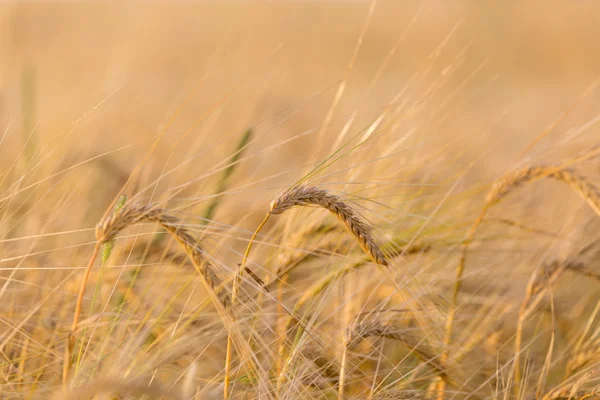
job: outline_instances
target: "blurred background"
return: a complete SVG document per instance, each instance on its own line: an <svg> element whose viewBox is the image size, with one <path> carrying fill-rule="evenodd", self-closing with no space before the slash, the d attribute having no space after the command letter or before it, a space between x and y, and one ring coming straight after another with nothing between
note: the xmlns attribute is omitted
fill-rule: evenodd
<svg viewBox="0 0 600 400"><path fill-rule="evenodd" d="M4 129L10 125L12 150L19 149L28 138L31 150L44 146L49 139L72 129L69 140L79 142L79 150L98 153L133 143L139 149L168 123L166 143L182 138L181 149L199 139L217 160L226 154L225 138L254 126L262 141L277 141L321 126L341 81L348 80L344 93L326 131L332 141L354 110L358 111L353 126L363 127L374 120L397 95L414 109L427 108L427 112L412 112L424 145L439 141L478 149L494 142L493 161L501 161L522 143L530 140L569 108L597 77L600 65L597 18L600 11L594 1L529 3L515 2L376 2L370 18L371 1L317 1L133 2L47 2L4 2L1 6L0 122ZM310 150L317 132L298 137L293 146L282 146L275 160L297 165L304 159L297 146ZM595 116L598 97L595 90L556 131L561 132ZM347 69L365 23L366 30L351 71Z"/></svg>

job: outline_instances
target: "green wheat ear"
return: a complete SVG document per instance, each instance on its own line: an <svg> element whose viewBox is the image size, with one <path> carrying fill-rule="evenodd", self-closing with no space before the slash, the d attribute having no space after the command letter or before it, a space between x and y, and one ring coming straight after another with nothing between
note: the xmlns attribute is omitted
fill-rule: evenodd
<svg viewBox="0 0 600 400"><path fill-rule="evenodd" d="M113 250L116 241L116 237L104 243L102 251L102 265L104 266L106 262L109 258ZM120 196L120 197L116 203L114 208L113 213L114 214L121 210L127 201L128 198L126 194Z"/></svg>

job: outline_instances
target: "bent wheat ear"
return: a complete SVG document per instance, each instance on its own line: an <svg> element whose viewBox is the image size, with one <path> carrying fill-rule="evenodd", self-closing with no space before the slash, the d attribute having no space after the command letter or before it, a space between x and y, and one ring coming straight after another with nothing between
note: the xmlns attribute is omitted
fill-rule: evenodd
<svg viewBox="0 0 600 400"><path fill-rule="evenodd" d="M369 254L375 263L385 266L389 265L387 260L380 248L376 243L372 235L372 227L358 215L356 211L337 196L315 186L305 186L303 185L294 187L285 191L278 196L271 202L269 213L273 215L281 214L294 207L299 206L315 205L327 209L338 217L344 224L356 239L364 250Z"/></svg>
<svg viewBox="0 0 600 400"><path fill-rule="evenodd" d="M65 350L63 369L63 384L66 385L71 365L71 356L75 343L74 333L77 329L85 289L95 260L103 244L111 242L121 230L131 225L143 222L154 222L159 224L171 234L181 245L199 273L203 276L210 290L214 292L221 287L220 281L212 269L211 265L205 258L202 251L194 237L185 229L179 219L168 214L166 210L159 208L157 204L143 205L138 203L131 205L127 205L107 217L96 226L96 244L92 255L86 269L76 302L72 325ZM216 294L223 306L227 305L229 298L225 292L222 290Z"/></svg>
<svg viewBox="0 0 600 400"><path fill-rule="evenodd" d="M529 182L544 178L549 178L566 183L585 200L596 213L600 216L600 191L593 185L575 171L570 169L563 169L555 167L539 166L534 167L529 167L506 176L499 181L493 186L488 195L486 200L488 204L493 204L497 202L506 195L512 191Z"/></svg>
<svg viewBox="0 0 600 400"><path fill-rule="evenodd" d="M99 243L105 243L113 240L120 231L128 226L143 222L151 222L158 223L173 236L184 249L186 253L199 268L210 287L215 291L220 283L210 264L203 255L203 251L193 236L183 227L183 223L177 218L168 214L167 210L160 208L155 204L146 205L138 204L124 207L101 222L96 227L96 238ZM229 298L224 294L218 297L225 306Z"/></svg>
<svg viewBox="0 0 600 400"><path fill-rule="evenodd" d="M415 335L399 328L384 324L376 320L370 320L357 323L349 330L347 346L349 350L355 349L362 340L369 337L383 337L396 340L406 345L419 358L433 369L441 379L452 385L457 385L449 379L445 369L439 361L435 351Z"/></svg>

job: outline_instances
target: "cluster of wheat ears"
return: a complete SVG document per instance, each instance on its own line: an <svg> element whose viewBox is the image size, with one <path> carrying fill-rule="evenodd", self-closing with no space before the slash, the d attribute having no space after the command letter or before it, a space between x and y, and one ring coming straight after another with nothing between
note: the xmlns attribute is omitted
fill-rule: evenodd
<svg viewBox="0 0 600 400"><path fill-rule="evenodd" d="M383 275L393 281L394 287L401 291L402 284L394 281L394 270L403 268L402 260L415 249L407 248L397 252L384 251L385 246L377 242L372 227L347 201L323 188L301 184L292 186L280 194L271 202L269 210L250 240L242 260L237 266L235 274L228 279L220 279L199 241L187 228L185 222L157 204L146 204L122 201L96 226L96 243L82 280L64 354L62 397L77 398L101 391L174 398L191 398L185 389L176 391L161 386L155 382L149 384L111 379L98 380L84 386L72 387L74 348L81 331L79 327L83 298L96 258L103 252L109 252L118 233L133 224L156 223L166 230L181 247L200 276L228 332L221 397L231 399L234 382L239 381L239 371L246 371L250 384L259 382L266 368L275 381L272 396L279 397L294 361L302 352L316 364L340 398L348 397L349 376L348 357L360 349L361 342L370 337L392 339L400 343L421 361L417 369L429 370L433 375L426 390L371 391L371 398L486 398L479 387L461 374L459 362L468 350L453 345L456 309L470 246L489 209L517 189L528 183L545 178L562 182L578 194L600 217L600 190L572 169L564 166L537 166L523 169L502 177L491 188L482 209L463 242L453 290L445 314L445 333L442 344L427 343L426 333L403 328L381 310L355 315L347 327L340 361L330 360L322 352L313 357L307 356L309 348L301 349L301 338L309 338L318 345L320 339L312 334L310 324L297 311L326 288L346 274L371 263L376 264ZM320 207L335 215L368 257L348 267L325 276L303 295L292 310L285 308L274 291L298 263L291 261L279 269L272 280L265 282L254 273L248 262L253 244L269 217L280 215L294 207ZM550 361L543 365L536 391L523 389L524 381L522 354L524 322L545 295L551 292L550 285L567 269L596 279L600 276L574 259L554 263L545 271L535 270L520 308L514 343L514 358L510 381L514 398L594 398L600 389L583 385L592 374L599 373L597 367L549 389L541 382L548 373ZM240 290L244 282L253 285L258 295L278 303L288 319L281 336L296 332L294 344L282 339L277 365L266 365L252 345L254 338L244 337L245 333L237 324L244 311ZM598 354L599 349L580 345L579 351L572 361L571 371ZM416 252L428 250L415 244Z"/></svg>

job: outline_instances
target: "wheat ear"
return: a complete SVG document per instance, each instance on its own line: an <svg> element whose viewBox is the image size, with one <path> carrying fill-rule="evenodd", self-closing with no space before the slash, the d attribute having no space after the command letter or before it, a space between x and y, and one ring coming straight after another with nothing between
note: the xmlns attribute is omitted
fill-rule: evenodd
<svg viewBox="0 0 600 400"><path fill-rule="evenodd" d="M387 325L376 319L372 320L369 320L354 324L349 331L349 339L347 345L349 350L355 349L362 340L369 337L383 337L396 340L407 346L420 359L432 368L440 378L452 385L456 387L456 384L450 380L444 368L436 357L436 352L419 338L414 334L393 326Z"/></svg>
<svg viewBox="0 0 600 400"><path fill-rule="evenodd" d="M143 222L151 222L158 223L172 235L183 248L197 270L204 278L211 291L219 285L219 281L210 264L204 257L201 249L194 238L183 226L179 219L168 214L166 210L160 208L155 204L146 205L136 204L132 205L126 205L118 211L102 220L96 227L96 243L90 260L86 268L77 299L71 328L65 348L65 355L63 367L63 383L66 384L71 366L71 356L75 341L74 335L78 326L85 289L93 266L103 244L107 243L113 240L119 232L128 226ZM228 299L223 293L218 299L225 305Z"/></svg>
<svg viewBox="0 0 600 400"><path fill-rule="evenodd" d="M572 375L576 371L580 369L592 361L600 359L600 342L596 341L597 342L591 342L582 350L574 354L568 361L566 367L567 375Z"/></svg>
<svg viewBox="0 0 600 400"><path fill-rule="evenodd" d="M136 204L130 207L126 207L120 211L110 216L97 225L96 230L96 238L98 242L103 243L107 242L113 239L120 231L128 226L143 222L157 223L172 235L182 247L193 262L212 290L216 291L221 282L214 272L213 267L204 255L203 249L199 246L198 242L190 232L184 228L183 222L179 219L169 214L167 210L159 208L157 204L144 205L140 204ZM220 297L221 301L225 306L228 300L223 293Z"/></svg>
<svg viewBox="0 0 600 400"><path fill-rule="evenodd" d="M281 214L290 209L297 206L304 206L315 205L326 209L337 216L344 224L362 247L371 257L376 264L387 266L388 262L382 251L375 241L372 235L372 227L362 219L356 211L337 196L315 186L296 186L286 191L281 194L271 202L269 214L274 215Z"/></svg>
<svg viewBox="0 0 600 400"><path fill-rule="evenodd" d="M451 339L457 300L461 287L469 245L473 240L476 232L483 221L488 210L494 205L498 203L507 195L514 190L528 183L545 178L553 179L564 183L581 196L600 217L600 192L598 188L579 175L576 171L558 166L536 166L522 169L514 173L509 174L497 181L488 194L483 208L471 227L462 245L461 256L456 272L456 276L451 303L445 326L444 346L445 350L440 360L444 366L448 359L449 346ZM515 364L515 370L514 379L517 391L521 377L519 365ZM443 399L444 382L440 381L438 389L438 399Z"/></svg>

